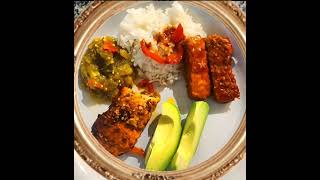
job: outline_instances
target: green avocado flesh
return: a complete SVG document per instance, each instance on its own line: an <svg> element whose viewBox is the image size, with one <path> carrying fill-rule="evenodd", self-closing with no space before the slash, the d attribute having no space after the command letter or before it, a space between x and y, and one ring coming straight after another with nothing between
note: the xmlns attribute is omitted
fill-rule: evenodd
<svg viewBox="0 0 320 180"><path fill-rule="evenodd" d="M202 101L197 101L192 104L191 108L186 120L183 130L179 145L175 154L168 167L168 170L179 170L184 169L188 167L197 149L203 128L205 124L208 114L209 110L209 106L206 102Z"/></svg>
<svg viewBox="0 0 320 180"><path fill-rule="evenodd" d="M162 114L159 120L153 137L149 146L148 147L145 160L147 170L160 171L165 170L169 164L178 146L182 130L180 113L178 108L175 104L168 102L164 102L162 105Z"/></svg>

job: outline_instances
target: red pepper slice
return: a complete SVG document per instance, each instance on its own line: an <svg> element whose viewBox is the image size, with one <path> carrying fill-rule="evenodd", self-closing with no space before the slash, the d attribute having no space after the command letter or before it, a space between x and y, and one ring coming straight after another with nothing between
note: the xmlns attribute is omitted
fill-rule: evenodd
<svg viewBox="0 0 320 180"><path fill-rule="evenodd" d="M181 24L179 24L177 28L173 34L172 36L172 40L174 43L178 43L186 38L185 37L185 36L183 32L183 28Z"/></svg>
<svg viewBox="0 0 320 180"><path fill-rule="evenodd" d="M145 40L143 40L140 42L141 48L142 50L145 55L153 59L159 63L164 64L178 64L182 58L183 54L183 48L181 44L176 44L177 48L177 52L172 54L165 58L161 57L161 56L154 52L151 52L149 48L147 46Z"/></svg>
<svg viewBox="0 0 320 180"><path fill-rule="evenodd" d="M149 57L153 59L162 64L166 63L165 62L165 59L160 56L156 53L150 51L150 50L147 46L147 45L144 39L140 42L140 44L141 48L144 54Z"/></svg>
<svg viewBox="0 0 320 180"><path fill-rule="evenodd" d="M151 43L147 44L144 39L140 42L140 45L142 50L145 55L151 58L159 63L164 64L176 64L180 63L181 60L183 55L183 48L180 42L185 39L185 36L183 32L183 28L181 24L180 23L172 35L171 39L175 44L175 46L176 52L166 57L165 58L160 56L157 52L153 52L148 48L150 48L150 44Z"/></svg>
<svg viewBox="0 0 320 180"><path fill-rule="evenodd" d="M118 48L111 42L109 41L105 41L103 45L103 49L109 51L113 53L116 52L118 52Z"/></svg>

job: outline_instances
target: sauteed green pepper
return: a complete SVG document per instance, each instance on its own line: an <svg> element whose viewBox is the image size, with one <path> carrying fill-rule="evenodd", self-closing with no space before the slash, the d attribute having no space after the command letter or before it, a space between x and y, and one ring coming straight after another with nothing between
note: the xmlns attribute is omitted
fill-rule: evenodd
<svg viewBox="0 0 320 180"><path fill-rule="evenodd" d="M100 97L104 97L109 100L118 94L119 88L124 86L128 87L132 87L133 83L134 74L133 66L130 55L126 49L121 48L113 37L106 36L101 38L96 38L90 43L86 52L84 55L80 65L80 71L81 77L85 85L91 92Z"/></svg>

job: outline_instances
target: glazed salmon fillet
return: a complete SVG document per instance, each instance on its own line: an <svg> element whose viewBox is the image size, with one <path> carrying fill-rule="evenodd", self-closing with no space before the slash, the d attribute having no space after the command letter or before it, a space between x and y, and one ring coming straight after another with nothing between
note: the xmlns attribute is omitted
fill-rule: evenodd
<svg viewBox="0 0 320 180"><path fill-rule="evenodd" d="M112 103L107 111L102 114L99 114L97 119L92 127L92 132L95 137L105 149L109 151L112 155L118 156L123 154L129 151L133 148L145 127L150 119L152 114L160 100L159 94L142 94L135 92L129 88L125 87L120 90L120 94L117 98L113 99Z"/></svg>
<svg viewBox="0 0 320 180"><path fill-rule="evenodd" d="M226 103L232 101L236 98L240 97L239 87L237 86L235 77L232 71L232 60L231 58L233 51L232 45L229 39L225 37L217 35L211 35L206 38L206 46L209 65L211 78L213 86L213 92L215 100L220 103Z"/></svg>
<svg viewBox="0 0 320 180"><path fill-rule="evenodd" d="M210 96L211 91L211 87L209 75L209 70L207 62L207 57L205 47L205 41L199 36L195 36L197 37L191 37L185 40L184 45L185 53L184 62L185 60L186 78L187 84L189 97L196 100L203 100Z"/></svg>

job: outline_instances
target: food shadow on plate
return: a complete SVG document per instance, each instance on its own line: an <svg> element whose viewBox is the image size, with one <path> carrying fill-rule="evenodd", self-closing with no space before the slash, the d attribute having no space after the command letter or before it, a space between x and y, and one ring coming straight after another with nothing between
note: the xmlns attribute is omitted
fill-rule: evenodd
<svg viewBox="0 0 320 180"><path fill-rule="evenodd" d="M147 147L148 147L151 141L153 135L155 131L158 124L158 122L161 116L161 114L157 116L150 124L148 128L148 137L150 137L149 141L147 145ZM183 125L184 127L184 124L186 119L187 118L181 120L182 127Z"/></svg>
<svg viewBox="0 0 320 180"><path fill-rule="evenodd" d="M196 100L191 99L188 94L187 86L184 79L177 81L176 84L171 85L173 86L168 86L173 90L173 94L176 100L176 102L180 111L181 114L185 114L189 113L190 108L192 103L196 101ZM230 109L230 104L232 103L218 103L214 100L213 95L211 95L205 100L209 105L209 114L218 114L228 112Z"/></svg>
<svg viewBox="0 0 320 180"><path fill-rule="evenodd" d="M186 81L182 74L180 77L180 80L176 81L174 85L168 86L173 90L173 94L176 100L176 102L177 104L181 114L187 114L189 111L192 103L196 101L196 100L191 99L189 96ZM218 114L227 112L230 110L230 106L231 102L227 103L219 103L215 101L211 91L211 95L205 100L209 105L209 114Z"/></svg>
<svg viewBox="0 0 320 180"><path fill-rule="evenodd" d="M130 157L134 157L138 160L139 166L139 167L143 169L144 168L145 168L144 158L141 157L137 155L130 152L126 153L118 157L120 160L125 161L126 159Z"/></svg>
<svg viewBox="0 0 320 180"><path fill-rule="evenodd" d="M174 98L175 98L177 104L180 112L182 114L187 114L189 111L189 109L193 101L193 100L189 98L188 92L187 89L187 85L186 85L184 77L180 77L180 80L178 81L174 84L169 87L170 88L172 89Z"/></svg>
<svg viewBox="0 0 320 180"><path fill-rule="evenodd" d="M189 113L190 108L192 103L196 101L196 100L191 99L188 94L187 86L184 79L181 79L177 81L172 85L168 86L168 88L172 89L174 98L175 98L177 104L180 112L181 114L185 114ZM224 113L230 111L230 104L233 102L225 103L219 103L215 101L212 94L205 100L209 105L209 114L219 114ZM159 90L163 90L163 88L159 87L161 88L156 88Z"/></svg>
<svg viewBox="0 0 320 180"><path fill-rule="evenodd" d="M161 116L161 114L159 114L159 115L155 117L155 118L150 124L148 128L148 137L150 137L150 139L147 145L148 148L150 142L152 138L151 138L153 135L158 124L158 122Z"/></svg>
<svg viewBox="0 0 320 180"><path fill-rule="evenodd" d="M218 103L214 100L212 96L211 96L206 100L205 100L209 105L209 114L219 114L224 113L230 111L230 106L231 102L227 103Z"/></svg>
<svg viewBox="0 0 320 180"><path fill-rule="evenodd" d="M99 105L106 105L111 103L103 99L96 97L90 93L83 83L81 77L80 73L78 76L78 84L79 90L82 92L77 92L82 94L82 98L81 100L84 105L89 106L87 107L93 106L98 104Z"/></svg>

